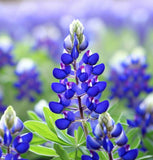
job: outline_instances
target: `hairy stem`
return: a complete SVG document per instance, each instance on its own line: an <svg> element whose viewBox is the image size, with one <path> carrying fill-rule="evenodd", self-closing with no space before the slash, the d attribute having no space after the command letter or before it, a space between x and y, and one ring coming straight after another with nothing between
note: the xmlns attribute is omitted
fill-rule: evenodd
<svg viewBox="0 0 153 160"><path fill-rule="evenodd" d="M81 96L77 96L79 108L80 116L83 121L82 122L83 127L86 138L88 134L88 132L84 119L83 106L82 108ZM78 77L76 75L77 68L76 67L76 61L74 61L73 68L74 66L75 76L76 83L78 86L79 82Z"/></svg>

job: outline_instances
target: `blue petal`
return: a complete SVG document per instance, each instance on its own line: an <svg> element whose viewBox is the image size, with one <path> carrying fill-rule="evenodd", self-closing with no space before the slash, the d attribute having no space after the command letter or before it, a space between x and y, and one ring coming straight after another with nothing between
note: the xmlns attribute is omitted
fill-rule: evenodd
<svg viewBox="0 0 153 160"><path fill-rule="evenodd" d="M72 66L68 65L64 67L66 68L64 70L67 75L71 73L71 67Z"/></svg>
<svg viewBox="0 0 153 160"><path fill-rule="evenodd" d="M104 81L100 82L98 82L94 85L97 86L99 88L99 92L102 92L106 87L107 83Z"/></svg>
<svg viewBox="0 0 153 160"><path fill-rule="evenodd" d="M4 143L3 141L4 145L9 146L10 145L12 141L12 137L10 132L7 128L5 132L4 130Z"/></svg>
<svg viewBox="0 0 153 160"><path fill-rule="evenodd" d="M84 36L83 42L80 44L79 49L79 50L83 51L84 50L88 47L88 42L86 38Z"/></svg>
<svg viewBox="0 0 153 160"><path fill-rule="evenodd" d="M58 129L59 128L61 130L63 130L69 127L69 126L71 122L69 120L62 118L63 119L59 119L55 121L55 123Z"/></svg>
<svg viewBox="0 0 153 160"><path fill-rule="evenodd" d="M65 71L61 69L56 68L53 70L53 74L55 78L60 79L64 79L67 75Z"/></svg>
<svg viewBox="0 0 153 160"><path fill-rule="evenodd" d="M70 99L74 96L75 93L76 92L71 89L70 89L66 90L66 91L64 95L65 95L65 98Z"/></svg>
<svg viewBox="0 0 153 160"><path fill-rule="evenodd" d="M73 59L70 54L68 54L64 53L63 55L62 53L61 59L63 63L67 65L67 64L71 64L73 61Z"/></svg>
<svg viewBox="0 0 153 160"><path fill-rule="evenodd" d="M64 108L65 107L61 104L57 102L50 102L49 105L50 110L55 113L61 113Z"/></svg>
<svg viewBox="0 0 153 160"><path fill-rule="evenodd" d="M15 122L12 128L11 129L11 133L13 134L19 132L21 132L24 127L23 122L17 117L16 116Z"/></svg>
<svg viewBox="0 0 153 160"><path fill-rule="evenodd" d="M93 68L92 72L94 75L98 75L102 74L105 68L104 64L103 63L98 65L97 65L94 67Z"/></svg>
<svg viewBox="0 0 153 160"><path fill-rule="evenodd" d="M27 152L27 151L29 148L29 144L25 142L22 142L18 144L15 148L17 151L17 152L21 154Z"/></svg>
<svg viewBox="0 0 153 160"><path fill-rule="evenodd" d="M114 147L112 142L106 137L104 137L103 144L103 148L109 153L112 151L113 147Z"/></svg>
<svg viewBox="0 0 153 160"><path fill-rule="evenodd" d="M96 152L92 152L93 156L92 159L95 160L99 160L99 156Z"/></svg>
<svg viewBox="0 0 153 160"><path fill-rule="evenodd" d="M103 101L97 104L96 107L95 112L100 114L107 111L108 107L109 107L109 103L108 100L104 100L106 101Z"/></svg>
<svg viewBox="0 0 153 160"><path fill-rule="evenodd" d="M51 85L53 91L57 93L61 93L65 91L66 90L66 86L64 84L58 83L52 83L52 87Z"/></svg>
<svg viewBox="0 0 153 160"><path fill-rule="evenodd" d="M111 136L114 137L118 137L121 133L123 129L122 130L122 126L119 122L117 125L115 125L111 133Z"/></svg>
<svg viewBox="0 0 153 160"><path fill-rule="evenodd" d="M103 137L102 129L100 125L101 124L97 124L95 128L93 134L94 132L95 137L99 138L102 137Z"/></svg>
<svg viewBox="0 0 153 160"><path fill-rule="evenodd" d="M88 88L88 83L84 82L86 83L82 83L81 86L84 91L87 91L89 87Z"/></svg>
<svg viewBox="0 0 153 160"><path fill-rule="evenodd" d="M88 62L88 55L87 55L89 51L88 51L83 55L82 60L86 65Z"/></svg>
<svg viewBox="0 0 153 160"><path fill-rule="evenodd" d="M5 158L5 160L12 160L14 158L13 154L7 154Z"/></svg>
<svg viewBox="0 0 153 160"><path fill-rule="evenodd" d="M88 135L86 140L86 144L88 149L95 149L96 150L100 148L101 147L100 144L89 135Z"/></svg>
<svg viewBox="0 0 153 160"><path fill-rule="evenodd" d="M81 160L93 160L90 156L86 155L82 155L81 158Z"/></svg>
<svg viewBox="0 0 153 160"><path fill-rule="evenodd" d="M125 147L122 147L118 149L118 154L121 158L126 152L126 151Z"/></svg>
<svg viewBox="0 0 153 160"><path fill-rule="evenodd" d="M78 58L79 54L78 50L77 49L78 41L77 43L77 38L78 37L74 36L74 43L73 48L71 54L72 58L76 60Z"/></svg>
<svg viewBox="0 0 153 160"><path fill-rule="evenodd" d="M128 139L124 131L123 130L117 141L116 140L116 144L119 146L122 146L126 144L128 140Z"/></svg>
<svg viewBox="0 0 153 160"><path fill-rule="evenodd" d="M97 86L92 86L94 87L90 87L87 91L87 93L90 97L94 97L98 95L97 94L99 93L99 90Z"/></svg>
<svg viewBox="0 0 153 160"><path fill-rule="evenodd" d="M96 53L92 54L90 57L89 55L88 62L90 65L95 65L99 59L99 55Z"/></svg>
<svg viewBox="0 0 153 160"><path fill-rule="evenodd" d="M81 82L85 82L88 78L88 74L86 73L81 73L78 77Z"/></svg>
<svg viewBox="0 0 153 160"><path fill-rule="evenodd" d="M66 118L70 121L75 121L75 114L71 111L70 110L67 114L67 117Z"/></svg>
<svg viewBox="0 0 153 160"><path fill-rule="evenodd" d="M70 105L71 101L72 100L67 99L63 96L62 98L61 96L60 102L62 105L66 107Z"/></svg>
<svg viewBox="0 0 153 160"><path fill-rule="evenodd" d="M22 134L21 136L22 142L30 143L31 139L32 141L33 135L30 131L29 133Z"/></svg>
<svg viewBox="0 0 153 160"><path fill-rule="evenodd" d="M130 150L123 156L121 157L125 160L135 160L137 158L138 154L138 149L133 149L131 150Z"/></svg>
<svg viewBox="0 0 153 160"><path fill-rule="evenodd" d="M2 155L2 150L0 146L0 159Z"/></svg>
<svg viewBox="0 0 153 160"><path fill-rule="evenodd" d="M129 120L127 120L127 125L128 123L129 127L138 127L135 121Z"/></svg>

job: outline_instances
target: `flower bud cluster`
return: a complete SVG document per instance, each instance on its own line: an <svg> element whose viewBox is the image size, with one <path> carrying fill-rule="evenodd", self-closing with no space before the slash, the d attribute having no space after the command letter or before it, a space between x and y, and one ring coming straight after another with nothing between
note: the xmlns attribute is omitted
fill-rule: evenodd
<svg viewBox="0 0 153 160"><path fill-rule="evenodd" d="M83 32L84 29L82 25L78 20L74 20L70 26L70 35L68 35L64 42L64 48L65 48L64 52L61 56L61 68L55 68L53 71L53 76L60 81L52 83L51 87L54 92L58 94L59 100L58 102L52 101L49 104L50 110L55 113L64 115L64 118L58 119L55 123L58 128L63 130L67 128L69 134L73 135L73 131L76 127L78 125L85 123L88 119L93 113L98 115L106 111L109 105L109 103L107 100L101 101L99 99L106 86L106 82L98 80L98 76L102 74L105 68L104 63L97 64L99 57L98 53L93 53L89 50L85 52L80 59L81 52L87 48L88 44Z"/></svg>
<svg viewBox="0 0 153 160"><path fill-rule="evenodd" d="M118 61L118 64L114 65L112 65L109 79L112 83L111 92L111 98L127 99L128 107L130 107L135 108L141 101L141 99L139 98L142 93L147 93L147 94L153 91L153 86L152 88L149 84L149 81L151 77L151 75L147 73L147 68L146 57L143 55L134 53L129 56L123 58L123 60Z"/></svg>
<svg viewBox="0 0 153 160"><path fill-rule="evenodd" d="M131 151L128 144L127 146L128 139L121 124L119 123L115 124L114 120L113 120L109 114L110 113L105 112L100 115L98 120L99 122L93 130L94 138L89 135L87 137L87 147L91 152L91 153L96 150L104 150L108 153L109 159L113 159L113 157L112 153L115 148L118 147L118 151L119 157L120 157L125 160L129 160L128 159L130 156L130 160L135 160L138 154L138 150L136 149L132 149ZM82 156L82 160L84 160L84 156ZM113 140L115 144L115 146L114 147Z"/></svg>
<svg viewBox="0 0 153 160"><path fill-rule="evenodd" d="M29 144L32 139L33 136L32 133L26 133L21 135L17 135L18 134L23 130L24 126L22 121L17 117L15 112L13 108L10 106L9 106L4 113L1 118L0 123L0 158L3 159L14 159L16 160L23 159L19 156L22 154L28 151L29 148ZM16 136L14 139L15 134Z"/></svg>
<svg viewBox="0 0 153 160"><path fill-rule="evenodd" d="M14 82L14 87L18 89L18 95L16 96L18 100L20 100L24 98L24 97L28 98L31 102L35 101L35 94L41 94L42 90L41 87L41 83L39 79L39 74L34 63L31 59L30 59L25 58L20 60L16 68L16 69L15 73L18 79L18 80L15 84Z"/></svg>

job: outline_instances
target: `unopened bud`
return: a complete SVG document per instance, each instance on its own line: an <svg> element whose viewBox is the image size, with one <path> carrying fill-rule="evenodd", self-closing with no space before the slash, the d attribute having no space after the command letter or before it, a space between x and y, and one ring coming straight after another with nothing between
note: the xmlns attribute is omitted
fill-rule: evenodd
<svg viewBox="0 0 153 160"><path fill-rule="evenodd" d="M16 117L16 113L13 108L12 106L9 106L4 113L4 120L8 129L11 129L14 124L15 119Z"/></svg>
<svg viewBox="0 0 153 160"><path fill-rule="evenodd" d="M105 127L106 125L107 131L112 131L112 130L114 126L114 121L110 115L109 113L105 112L100 115L98 120L100 125L103 126L104 123Z"/></svg>

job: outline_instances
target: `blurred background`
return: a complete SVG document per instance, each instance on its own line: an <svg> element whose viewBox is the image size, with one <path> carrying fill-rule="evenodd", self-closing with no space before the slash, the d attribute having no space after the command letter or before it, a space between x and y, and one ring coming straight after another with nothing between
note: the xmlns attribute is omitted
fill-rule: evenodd
<svg viewBox="0 0 153 160"><path fill-rule="evenodd" d="M135 49L139 49L147 54L147 60L150 66L148 70L152 71L153 67L152 63L153 51L153 1L151 0L142 1L138 0L102 0L94 0L96 1L88 0L75 1L69 0L50 0L45 1L39 0L35 1L35 0L4 0L0 2L0 42L1 50L7 50L9 57L13 64L9 64L8 59L0 57L0 63L3 63L0 68L0 87L3 93L3 104L7 106L12 105L23 120L27 119L26 110L33 109L35 104L41 99L48 101L55 98L50 88L50 84L55 80L52 76L52 70L55 66L59 66L60 56L63 51L63 39L67 36L69 29L69 25L73 19L79 19L84 24L85 30L85 35L87 36L89 43L89 49L100 54L101 61L106 64L105 78L107 78L111 58L118 52L127 52L127 54L131 54ZM36 67L42 87L41 86L42 94L37 94L33 103L29 102L28 98L24 97L20 100L15 99L20 89L13 86L18 81L18 77L15 73L17 65L22 58L28 58L32 60Z"/></svg>
<svg viewBox="0 0 153 160"><path fill-rule="evenodd" d="M83 24L85 28L85 34L89 42L89 49L100 54L100 62L104 62L106 69L101 79L108 80L109 74L109 68L113 62L112 58L119 52L129 54L136 51L143 52L146 56L149 65L148 72L152 74L153 68L153 0L90 0L20 0L1 0L0 3L0 89L1 101L0 103L2 112L5 106L13 105L19 117L24 121L29 118L27 112L29 110L34 110L35 105L42 99L46 100L48 102L57 98L50 88L51 83L55 81L55 79L52 75L53 68L59 66L60 62L60 56L63 52L63 42L69 31L69 25L73 19L79 19ZM22 74L24 70L32 72L29 70L33 68L32 75L32 79L37 79L36 81L28 80L28 76ZM109 97L109 89L110 85L108 81L108 88L105 92L104 97ZM35 83L36 87L31 88ZM151 80L150 84L153 84L153 80ZM26 61L20 61L24 59ZM29 83L25 85L24 83Z"/></svg>

